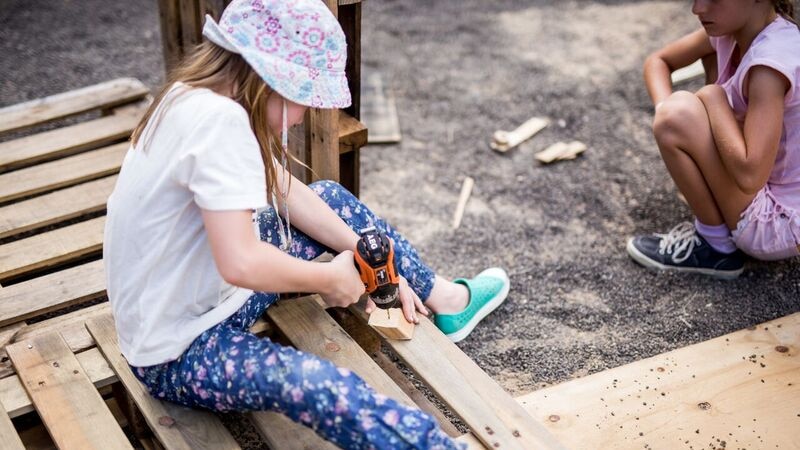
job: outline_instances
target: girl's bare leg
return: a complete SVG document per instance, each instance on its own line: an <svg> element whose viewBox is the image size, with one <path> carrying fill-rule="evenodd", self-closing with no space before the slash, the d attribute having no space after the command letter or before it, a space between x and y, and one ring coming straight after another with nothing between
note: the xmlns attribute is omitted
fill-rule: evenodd
<svg viewBox="0 0 800 450"><path fill-rule="evenodd" d="M739 187L723 165L711 132L710 124L705 107L698 97L689 92L681 91L673 94L661 104L656 113L653 128L655 137L668 171L699 221L708 225L719 225L725 223L729 229L735 229L741 213L751 202L756 194L745 194Z"/></svg>

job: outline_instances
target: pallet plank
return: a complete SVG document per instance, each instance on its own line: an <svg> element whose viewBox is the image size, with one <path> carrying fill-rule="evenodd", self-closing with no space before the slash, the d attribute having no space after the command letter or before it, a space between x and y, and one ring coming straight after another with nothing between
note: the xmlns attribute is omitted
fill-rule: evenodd
<svg viewBox="0 0 800 450"><path fill-rule="evenodd" d="M519 398L525 408L571 449L613 448L618 449L665 448L769 448L800 449L797 431L800 420L800 312L773 321L582 378L532 392Z"/></svg>
<svg viewBox="0 0 800 450"><path fill-rule="evenodd" d="M59 448L131 449L132 447L98 392L71 351L58 333L52 333L8 346L7 350L38 413Z"/></svg>
<svg viewBox="0 0 800 450"><path fill-rule="evenodd" d="M0 143L0 172L32 165L43 161L66 156L85 150L108 144L128 137L138 122L142 111L139 110L135 113L116 114L85 122L36 134L5 142Z"/></svg>
<svg viewBox="0 0 800 450"><path fill-rule="evenodd" d="M399 358L426 383L448 407L464 421L478 440L489 448L511 448L523 450L538 449L559 449L563 448L553 436L540 424L535 421L516 401L493 380L471 359L441 333L428 318L421 316L412 341L385 340ZM366 322L368 318L361 305L349 308Z"/></svg>
<svg viewBox="0 0 800 450"><path fill-rule="evenodd" d="M25 319L80 303L99 298L105 294L105 286L103 261L99 260L5 287L0 292L0 326L18 322Z"/></svg>
<svg viewBox="0 0 800 450"><path fill-rule="evenodd" d="M340 173L339 166L338 119L339 110L331 110L311 109L306 113L305 124L306 137L305 141L307 156L305 160L313 170L312 177L316 180L332 180L338 182Z"/></svg>
<svg viewBox="0 0 800 450"><path fill-rule="evenodd" d="M143 385L134 376L120 351L113 319L111 315L106 315L89 320L86 325L101 351L135 403L142 413L151 429L156 435L161 443L168 449L239 449L237 443L215 415L210 412L187 408L157 400L149 395Z"/></svg>
<svg viewBox="0 0 800 450"><path fill-rule="evenodd" d="M124 142L61 159L10 172L0 175L0 202L6 202L20 198L68 186L114 174L118 172L130 144Z"/></svg>
<svg viewBox="0 0 800 450"><path fill-rule="evenodd" d="M14 426L4 408L0 408L0 438L0 450L24 450L25 448Z"/></svg>
<svg viewBox="0 0 800 450"><path fill-rule="evenodd" d="M86 214L90 214L104 210L109 196L113 190L118 176L114 175L109 177L83 183L23 201L12 203L0 208L0 238L4 238L76 218Z"/></svg>
<svg viewBox="0 0 800 450"><path fill-rule="evenodd" d="M287 337L294 347L330 360L338 365L355 371L379 392L392 397L408 405L413 405L413 401L382 371L350 336L328 315L315 296L308 296L299 298L283 300L267 309L267 315L279 331ZM251 419L270 448L284 448L294 450L317 449L332 449L336 447L325 441L311 430L293 422L284 416L270 412L259 412L251 414Z"/></svg>
<svg viewBox="0 0 800 450"><path fill-rule="evenodd" d="M27 238L19 240L0 246L0 280L5 279L86 256L101 250L105 217L100 217L86 221L78 223Z"/></svg>
<svg viewBox="0 0 800 450"><path fill-rule="evenodd" d="M353 117L340 111L338 121L339 147L339 153L342 154L356 150L367 145L368 135L368 131L366 125Z"/></svg>
<svg viewBox="0 0 800 450"><path fill-rule="evenodd" d="M101 108L109 108L144 98L149 92L146 86L136 79L130 78L121 78L106 82L14 105L0 109L0 135L13 131L24 129L39 124Z"/></svg>

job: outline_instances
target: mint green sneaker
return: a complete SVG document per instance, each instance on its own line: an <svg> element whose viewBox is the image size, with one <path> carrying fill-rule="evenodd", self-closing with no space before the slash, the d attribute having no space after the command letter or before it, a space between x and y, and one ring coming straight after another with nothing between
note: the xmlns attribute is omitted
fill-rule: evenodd
<svg viewBox="0 0 800 450"><path fill-rule="evenodd" d="M510 281L505 271L500 268L494 267L485 270L472 279L457 279L453 282L465 285L469 289L470 297L467 307L459 313L453 314L435 314L434 324L453 342L458 342L466 338L480 321L505 301L510 288Z"/></svg>

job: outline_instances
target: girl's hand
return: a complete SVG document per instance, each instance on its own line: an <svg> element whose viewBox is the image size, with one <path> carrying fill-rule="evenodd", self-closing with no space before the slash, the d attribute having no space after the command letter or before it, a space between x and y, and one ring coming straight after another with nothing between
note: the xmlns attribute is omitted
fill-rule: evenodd
<svg viewBox="0 0 800 450"><path fill-rule="evenodd" d="M342 252L331 261L327 263L331 273L330 281L327 285L327 289L319 293L328 306L346 307L357 302L361 296L365 291L364 285L356 268L352 251L347 250Z"/></svg>
<svg viewBox="0 0 800 450"><path fill-rule="evenodd" d="M417 295L410 287L405 277L399 276L399 295L402 309L405 317L408 322L416 324L420 322L416 312L419 312L427 317L429 314L427 309ZM375 303L370 299L368 299L365 311L369 314L373 312L376 308Z"/></svg>

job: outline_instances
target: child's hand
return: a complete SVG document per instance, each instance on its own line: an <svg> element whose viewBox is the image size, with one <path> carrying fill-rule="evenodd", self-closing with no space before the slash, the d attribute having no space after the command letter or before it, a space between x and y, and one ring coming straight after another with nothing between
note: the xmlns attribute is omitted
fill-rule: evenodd
<svg viewBox="0 0 800 450"><path fill-rule="evenodd" d="M400 275L399 280L399 294L402 310L407 321L411 323L419 323L419 320L416 314L416 310L426 316L429 314L427 309L414 291L409 286L406 279ZM369 314L375 310L376 306L373 301L368 299L365 311Z"/></svg>
<svg viewBox="0 0 800 450"><path fill-rule="evenodd" d="M360 297L365 291L364 285L356 268L352 251L347 250L342 252L327 264L332 272L331 280L325 290L319 293L328 306L346 307L358 301Z"/></svg>

